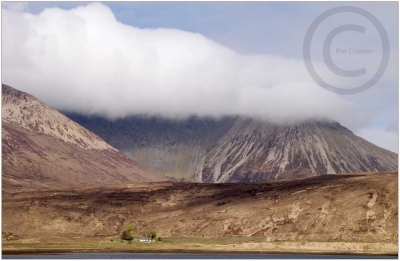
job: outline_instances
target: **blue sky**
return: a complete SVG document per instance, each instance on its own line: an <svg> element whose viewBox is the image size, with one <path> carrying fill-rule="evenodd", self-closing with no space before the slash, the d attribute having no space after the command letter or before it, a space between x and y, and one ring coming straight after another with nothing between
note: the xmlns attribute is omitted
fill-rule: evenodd
<svg viewBox="0 0 400 261"><path fill-rule="evenodd" d="M142 29L171 28L200 34L242 55L271 55L288 59L301 60L304 36L309 26L318 15L332 7L344 5L340 2L215 2L102 2L110 8L119 22ZM357 6L369 11L381 22L388 34L391 47L391 57L388 68L379 83L367 91L356 95L341 98L358 105L368 112L370 118L368 124L364 123L359 125L348 126L358 134L373 142L397 152L398 129L393 136L393 126L398 124L398 2L379 3L375 2L346 2L345 5ZM35 14L39 14L46 8L57 7L63 9L69 9L88 4L85 2L28 2L25 11ZM345 34L337 40L337 46L362 46L367 45L379 51L379 41L372 37L366 40L358 36ZM366 22L357 20L354 16L340 16L329 21L327 27L344 22ZM322 36L316 39L317 45L325 38ZM379 136L392 135L390 140ZM336 61L348 64L349 60ZM371 31L371 26L366 24L367 29ZM386 132L389 128L391 133Z"/></svg>
<svg viewBox="0 0 400 261"><path fill-rule="evenodd" d="M211 2L101 2L111 8L117 20L125 24L141 28L174 28L199 33L219 42L240 52L247 53L272 53L292 57L302 57L300 46L307 28L316 17L324 11L330 8L343 5L341 2ZM397 26L395 22L397 11L397 2L378 3L356 2L346 2L344 5L357 6L371 12L384 24L390 35L394 47L398 45L397 36ZM89 2L29 2L28 6L30 13L40 13L44 8L53 7L68 9L87 4Z"/></svg>

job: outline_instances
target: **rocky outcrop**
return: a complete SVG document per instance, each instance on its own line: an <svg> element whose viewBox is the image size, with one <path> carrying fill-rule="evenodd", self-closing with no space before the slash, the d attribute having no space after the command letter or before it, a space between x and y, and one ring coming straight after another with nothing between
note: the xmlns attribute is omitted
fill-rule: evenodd
<svg viewBox="0 0 400 261"><path fill-rule="evenodd" d="M2 234L2 239L5 241L12 241L21 239L22 238L18 236L13 234L14 233L8 232L3 231Z"/></svg>

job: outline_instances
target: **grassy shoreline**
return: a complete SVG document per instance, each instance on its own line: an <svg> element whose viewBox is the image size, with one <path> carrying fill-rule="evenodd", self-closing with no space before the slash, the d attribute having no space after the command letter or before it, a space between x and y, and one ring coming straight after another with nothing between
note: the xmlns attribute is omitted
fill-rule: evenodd
<svg viewBox="0 0 400 261"><path fill-rule="evenodd" d="M149 253L187 253L210 254L277 254L338 255L357 255L380 256L398 256L398 247L397 242L376 242L372 243L360 242L298 242L294 241L274 242L262 242L258 240L251 241L244 239L241 242L236 239L229 240L225 239L220 241L212 238L208 243L204 238L193 238L187 239L184 243L182 238L168 238L161 242L151 243L144 243L134 242L131 244L116 242L110 242L109 239L79 238L81 239L69 239L69 241L50 240L46 242L33 241L7 242L3 241L2 250L2 255L13 254L41 254L74 253Z"/></svg>

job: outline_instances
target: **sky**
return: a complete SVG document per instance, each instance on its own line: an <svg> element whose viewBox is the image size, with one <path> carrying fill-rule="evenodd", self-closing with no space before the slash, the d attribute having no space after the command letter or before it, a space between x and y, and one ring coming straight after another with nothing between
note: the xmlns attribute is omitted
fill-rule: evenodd
<svg viewBox="0 0 400 261"><path fill-rule="evenodd" d="M257 2L112 2L96 3L74 2L30 2L2 3L2 82L34 95L56 109L67 111L99 115L112 119L138 114L157 115L170 118L184 118L192 115L220 117L226 115L251 116L279 124L295 123L310 119L334 119L372 143L398 153L398 2ZM390 48L388 64L378 82L365 91L350 96L330 92L318 85L306 68L303 56L303 45L306 32L315 19L326 11L343 5L359 7L371 13L381 24L388 37ZM347 12L332 15L321 22L312 38L310 51L313 65L317 73L328 82L343 89L351 89L368 81L378 70L384 52L380 32L372 22L359 14ZM324 57L323 47L329 34L336 28L347 24L362 26L365 32L345 31L334 36L328 53L334 64L345 70L366 69L366 73L358 77L342 77L331 72Z"/></svg>

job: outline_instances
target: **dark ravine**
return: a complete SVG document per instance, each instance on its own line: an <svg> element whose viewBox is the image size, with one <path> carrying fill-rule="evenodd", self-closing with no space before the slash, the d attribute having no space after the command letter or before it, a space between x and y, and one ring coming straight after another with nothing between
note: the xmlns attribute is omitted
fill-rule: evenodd
<svg viewBox="0 0 400 261"><path fill-rule="evenodd" d="M290 178L309 177L319 175L360 172L397 170L398 155L375 145L357 136L349 130L336 122L322 121L311 121L296 125L288 126L279 126L248 118L230 117L215 119L193 117L185 120L172 120L153 117L149 118L136 116L110 121L100 117L71 114L65 114L70 118L98 135L114 147L140 164L155 172L179 181L189 181L215 183L234 182L249 182Z"/></svg>

